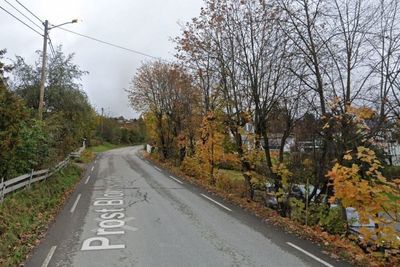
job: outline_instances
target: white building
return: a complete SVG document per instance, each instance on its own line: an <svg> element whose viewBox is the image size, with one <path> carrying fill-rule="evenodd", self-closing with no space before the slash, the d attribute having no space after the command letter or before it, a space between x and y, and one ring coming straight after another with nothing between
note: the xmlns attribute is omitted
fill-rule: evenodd
<svg viewBox="0 0 400 267"><path fill-rule="evenodd" d="M390 141L388 142L382 143L383 148L386 153L387 153L389 164L391 164L395 166L400 166L400 144L396 141Z"/></svg>
<svg viewBox="0 0 400 267"><path fill-rule="evenodd" d="M254 127L251 123L247 123L244 128L245 133L243 134L242 135L242 140L243 144L247 145L250 149L254 147ZM279 151L280 146L283 135L282 133L273 133L275 134L270 134L268 135L269 141L269 147L271 151ZM289 136L285 141L284 150L284 152L290 152L291 150L295 145L295 139L293 136ZM260 140L261 146L263 149L264 145L264 140Z"/></svg>

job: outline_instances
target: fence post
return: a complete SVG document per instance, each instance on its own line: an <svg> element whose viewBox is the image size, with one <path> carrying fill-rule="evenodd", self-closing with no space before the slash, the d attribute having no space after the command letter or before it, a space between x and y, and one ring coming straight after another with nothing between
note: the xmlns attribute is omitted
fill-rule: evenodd
<svg viewBox="0 0 400 267"><path fill-rule="evenodd" d="M0 203L2 203L4 199L5 184L4 183L4 176L1 180L1 186L0 191L1 189L0 194Z"/></svg>
<svg viewBox="0 0 400 267"><path fill-rule="evenodd" d="M53 170L49 169L48 170L45 174L44 173L45 177L44 181L48 181L47 180L49 173L52 173L52 171Z"/></svg>
<svg viewBox="0 0 400 267"><path fill-rule="evenodd" d="M32 168L29 180L28 188L32 187L31 186L31 183L33 176L34 171Z"/></svg>

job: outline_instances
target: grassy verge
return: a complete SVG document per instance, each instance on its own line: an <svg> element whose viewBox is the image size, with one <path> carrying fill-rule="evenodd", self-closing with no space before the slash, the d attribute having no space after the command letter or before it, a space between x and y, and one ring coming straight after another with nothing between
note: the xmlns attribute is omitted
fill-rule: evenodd
<svg viewBox="0 0 400 267"><path fill-rule="evenodd" d="M100 153L113 149L120 148L125 146L127 145L117 145L105 142L105 143L102 144L98 146L89 147L87 150L88 150L95 153Z"/></svg>
<svg viewBox="0 0 400 267"><path fill-rule="evenodd" d="M46 181L37 183L32 185L31 189L22 190L6 197L4 201L0 206L0 266L17 266L26 259L26 257L31 250L40 240L44 236L49 224L62 206L69 194L73 191L75 184L79 181L82 170L75 165L71 165Z"/></svg>
<svg viewBox="0 0 400 267"><path fill-rule="evenodd" d="M94 160L95 156L95 153L90 150L86 149L81 153L80 157L75 160L76 163L82 163L86 164L89 163Z"/></svg>
<svg viewBox="0 0 400 267"><path fill-rule="evenodd" d="M222 169L218 169L218 173L225 175L231 179L237 181L244 181L244 179L243 175L240 171L232 170Z"/></svg>

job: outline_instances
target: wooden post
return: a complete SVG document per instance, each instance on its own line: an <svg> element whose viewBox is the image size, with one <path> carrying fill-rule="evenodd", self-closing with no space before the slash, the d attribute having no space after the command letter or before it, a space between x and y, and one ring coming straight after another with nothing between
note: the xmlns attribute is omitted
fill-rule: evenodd
<svg viewBox="0 0 400 267"><path fill-rule="evenodd" d="M306 187L306 201L305 206L306 212L305 221L305 225L308 226L308 213L309 197L309 178L307 174Z"/></svg>
<svg viewBox="0 0 400 267"><path fill-rule="evenodd" d="M31 186L31 183L33 176L34 171L32 168L29 180L28 188L32 187Z"/></svg>
<svg viewBox="0 0 400 267"><path fill-rule="evenodd" d="M0 191L1 189L0 194L0 203L2 203L4 199L5 184L4 183L4 176L1 180L1 186Z"/></svg>

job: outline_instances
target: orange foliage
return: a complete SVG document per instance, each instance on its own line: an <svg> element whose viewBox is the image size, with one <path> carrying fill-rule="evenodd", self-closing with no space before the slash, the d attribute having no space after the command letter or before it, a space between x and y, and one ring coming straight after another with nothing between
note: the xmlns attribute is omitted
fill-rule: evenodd
<svg viewBox="0 0 400 267"><path fill-rule="evenodd" d="M362 228L361 231L366 242L370 241L379 245L388 244L392 247L400 247L400 241L395 229L395 223L399 222L400 192L399 187L394 183L388 182L379 170L382 166L379 160L376 159L375 152L368 148L361 146L351 156L350 152L344 156L344 161L352 165L347 167L337 163L327 175L333 183L335 194L330 200L332 204L337 198L344 207L352 207L356 209L360 217L360 222L366 224L371 220L380 226L373 231Z"/></svg>
<svg viewBox="0 0 400 267"><path fill-rule="evenodd" d="M200 132L201 132L201 138L198 143L198 155L199 159L208 172L209 178L211 184L215 184L214 168L215 168L217 162L221 160L223 156L223 149L222 145L224 137L222 133L219 130L219 122L217 117L214 112L209 112L203 119Z"/></svg>

